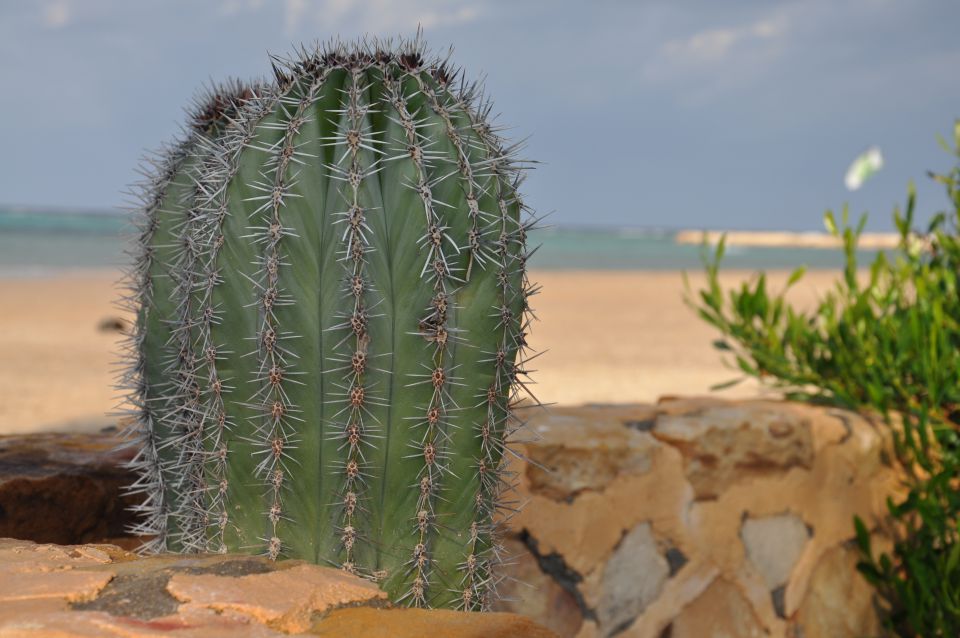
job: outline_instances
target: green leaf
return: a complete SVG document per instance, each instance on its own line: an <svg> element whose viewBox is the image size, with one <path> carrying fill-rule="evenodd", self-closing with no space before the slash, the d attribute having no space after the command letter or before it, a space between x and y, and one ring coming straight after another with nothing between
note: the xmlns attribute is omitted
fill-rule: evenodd
<svg viewBox="0 0 960 638"><path fill-rule="evenodd" d="M787 284L788 288L796 283L803 277L807 270L807 265L801 265L792 272L788 279Z"/></svg>
<svg viewBox="0 0 960 638"><path fill-rule="evenodd" d="M905 239L909 232L909 226L906 220L902 215L899 207L895 207L893 215L894 223L902 239Z"/></svg>
<svg viewBox="0 0 960 638"><path fill-rule="evenodd" d="M865 212L860 218L855 232L855 236L859 237L862 233L867 223L868 216Z"/></svg>
<svg viewBox="0 0 960 638"><path fill-rule="evenodd" d="M863 521L859 516L854 516L854 523L857 542L860 549L861 553L867 557L872 557L870 538L870 534Z"/></svg>
<svg viewBox="0 0 960 638"><path fill-rule="evenodd" d="M717 391L729 388L734 386L740 383L746 379L746 377L741 377L733 379L727 381L712 385L709 388L710 391Z"/></svg>
<svg viewBox="0 0 960 638"><path fill-rule="evenodd" d="M936 135L936 140L941 149L951 154L953 151L949 144L943 136L939 134Z"/></svg>
<svg viewBox="0 0 960 638"><path fill-rule="evenodd" d="M838 231L834 215L832 211L829 210L824 213L823 219L824 225L827 231L833 236L838 236Z"/></svg>
<svg viewBox="0 0 960 638"><path fill-rule="evenodd" d="M756 367L755 367L742 357L738 356L736 360L739 368L748 375L756 377L759 376L759 372Z"/></svg>
<svg viewBox="0 0 960 638"><path fill-rule="evenodd" d="M960 560L960 543L954 543L950 550L946 564L946 571L948 575L955 571Z"/></svg>

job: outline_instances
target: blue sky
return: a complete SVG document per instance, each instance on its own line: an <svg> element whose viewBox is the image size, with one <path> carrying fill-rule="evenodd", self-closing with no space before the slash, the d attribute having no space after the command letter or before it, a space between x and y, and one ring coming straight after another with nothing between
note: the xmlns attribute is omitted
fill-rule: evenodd
<svg viewBox="0 0 960 638"><path fill-rule="evenodd" d="M419 23L433 48L455 47L454 59L472 77L483 75L501 118L515 137L529 137L526 156L543 162L527 180L527 200L555 224L784 229L820 228L822 210L849 202L854 212L871 211L870 229L890 229L890 209L903 199L908 179L918 181L921 218L945 204L941 190L923 177L927 169L946 169L952 160L935 143L936 134L947 135L960 111L960 39L955 38L960 10L954 0L640 1L490 0L486 2L446 0L8 0L0 6L0 138L0 203L110 208L121 204L140 154L175 134L185 105L197 87L212 78L261 76L269 69L266 52L286 53L294 43L362 35L411 35ZM847 164L872 143L883 148L887 166L859 192L847 193L842 182Z"/></svg>

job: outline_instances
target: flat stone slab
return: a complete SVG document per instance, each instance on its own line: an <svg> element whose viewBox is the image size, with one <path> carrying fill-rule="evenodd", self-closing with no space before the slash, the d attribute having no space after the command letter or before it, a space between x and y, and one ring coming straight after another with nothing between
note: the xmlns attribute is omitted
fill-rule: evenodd
<svg viewBox="0 0 960 638"><path fill-rule="evenodd" d="M161 636L194 637L350 636L359 638L421 636L432 634L453 638L512 637L553 638L556 634L523 617L508 613L473 613L393 608L375 584L335 569L294 561L271 562L264 558L241 555L160 555L142 559L114 545L61 546L0 538L0 636L35 637L115 637L132 638Z"/></svg>

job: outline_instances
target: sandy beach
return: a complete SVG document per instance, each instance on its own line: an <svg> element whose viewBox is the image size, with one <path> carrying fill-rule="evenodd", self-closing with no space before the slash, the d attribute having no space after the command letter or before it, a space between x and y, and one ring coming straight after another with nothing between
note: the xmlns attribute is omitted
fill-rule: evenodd
<svg viewBox="0 0 960 638"><path fill-rule="evenodd" d="M534 389L541 402L558 404L650 402L666 394L708 394L710 386L734 377L710 342L718 336L684 304L681 272L623 271L537 271L530 276L544 288L533 303L538 319L530 340L532 347L545 352L535 360ZM92 430L113 425L117 419L107 416L117 402L112 376L117 357L119 333L99 329L102 320L122 316L112 304L117 296L116 271L92 270L54 276L0 279L0 412L0 434L35 431ZM798 305L809 307L837 276L835 271L811 271L790 293ZM721 392L726 397L757 395L757 384L747 382ZM724 285L736 284L752 273L733 271L723 274ZM768 273L773 290L783 286L789 272ZM693 271L689 276L695 289L703 284L703 275Z"/></svg>

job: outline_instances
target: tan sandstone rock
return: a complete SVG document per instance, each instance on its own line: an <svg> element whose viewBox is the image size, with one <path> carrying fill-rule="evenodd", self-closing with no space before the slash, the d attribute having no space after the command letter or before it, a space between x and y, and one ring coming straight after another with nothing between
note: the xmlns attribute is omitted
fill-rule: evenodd
<svg viewBox="0 0 960 638"><path fill-rule="evenodd" d="M889 428L877 419L837 409L772 400L728 401L713 398L666 399L656 406L608 406L556 409L528 414L536 439L521 446L530 463L515 462L525 509L507 522L534 560L517 560L527 571L533 563L577 604L580 613L569 626L553 625L561 636L744 636L757 635L795 638L795 628L806 622L817 635L854 636L867 634L876 626L868 588L850 563L843 567L835 554L852 539L854 514L876 527L886 516L885 498L899 493L898 475L887 463ZM825 592L841 583L858 591L844 617L832 610ZM529 592L518 606L508 600L499 608L525 612L544 623L553 603L538 605Z"/></svg>
<svg viewBox="0 0 960 638"><path fill-rule="evenodd" d="M716 579L706 591L683 609L671 623L668 630L670 638L759 638L768 635L762 623L741 591L733 584L723 579Z"/></svg>
<svg viewBox="0 0 960 638"><path fill-rule="evenodd" d="M837 546L825 553L814 570L809 582L808 589L792 624L793 636L807 638L831 638L838 635L878 635L880 630L879 622L872 610L872 589L856 571L857 553L852 547Z"/></svg>
<svg viewBox="0 0 960 638"><path fill-rule="evenodd" d="M397 609L378 609L367 607L357 607L337 610L315 625L311 634L319 636L333 638L349 637L366 638L420 638L433 636L447 638L556 638L556 634L525 617L507 613L474 613L443 610Z"/></svg>
<svg viewBox="0 0 960 638"><path fill-rule="evenodd" d="M813 441L808 414L802 409L796 409L791 405L771 402L758 404L748 411L738 404L708 404L675 401L672 410L659 414L651 431L656 438L680 450L684 458L685 473L698 499L714 499L735 482L796 467L809 468L813 462ZM678 403L688 408L684 410L677 409Z"/></svg>
<svg viewBox="0 0 960 638"><path fill-rule="evenodd" d="M335 569L303 564L283 570L239 576L179 573L173 575L165 587L177 600L187 604L180 609L207 608L220 612L230 610L246 615L263 624L287 633L305 632L310 626L312 616L346 604L365 604L375 601L386 602L386 595L373 584Z"/></svg>
<svg viewBox="0 0 960 638"><path fill-rule="evenodd" d="M350 636L358 638L429 635L470 638L551 638L557 635L528 618L509 613L488 614L397 609L386 612L388 604L384 593L371 583L340 571L295 561L272 562L262 558L237 555L163 555L139 559L116 547L106 545L86 546L38 545L30 542L0 539L0 638L152 638L175 636L179 638L275 638L294 635Z"/></svg>
<svg viewBox="0 0 960 638"><path fill-rule="evenodd" d="M505 538L504 543L509 562L510 579L505 580L498 588L504 600L509 600L509 607L513 612L532 618L536 618L547 628L558 633L562 638L571 638L577 634L583 624L583 615L580 605L572 593L557 582L555 577L545 573L538 560L523 543L513 538Z"/></svg>

